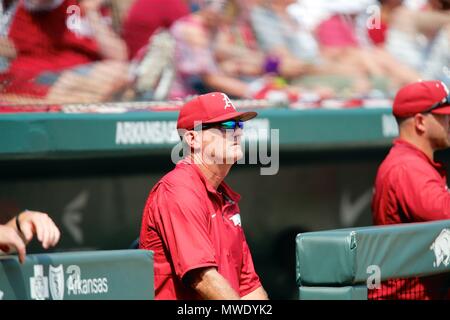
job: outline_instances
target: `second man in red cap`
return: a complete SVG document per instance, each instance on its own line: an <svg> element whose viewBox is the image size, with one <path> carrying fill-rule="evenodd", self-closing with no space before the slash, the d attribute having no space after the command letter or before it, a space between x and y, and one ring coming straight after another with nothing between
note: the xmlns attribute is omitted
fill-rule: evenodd
<svg viewBox="0 0 450 320"><path fill-rule="evenodd" d="M450 148L450 111L449 90L441 81L420 81L406 86L399 90L394 100L393 113L399 126L399 137L394 142L393 146L379 168L377 173L372 204L373 220L375 225L381 225L450 219L450 194L448 190L446 179L446 171L443 164L434 160L435 151ZM437 276L424 278L404 279L393 279L382 284L384 290L372 290L373 298L396 299L439 299L448 298L447 292L440 290L446 280Z"/></svg>

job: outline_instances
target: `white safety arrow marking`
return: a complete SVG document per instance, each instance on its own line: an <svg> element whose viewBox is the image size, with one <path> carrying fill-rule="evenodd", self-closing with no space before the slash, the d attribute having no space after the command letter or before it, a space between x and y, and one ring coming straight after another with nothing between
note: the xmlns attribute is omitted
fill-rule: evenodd
<svg viewBox="0 0 450 320"><path fill-rule="evenodd" d="M78 244L82 244L84 239L83 238L83 232L80 225L82 221L82 210L86 206L89 196L88 191L82 191L79 195L74 198L66 207L63 214L62 221L63 224L73 238Z"/></svg>

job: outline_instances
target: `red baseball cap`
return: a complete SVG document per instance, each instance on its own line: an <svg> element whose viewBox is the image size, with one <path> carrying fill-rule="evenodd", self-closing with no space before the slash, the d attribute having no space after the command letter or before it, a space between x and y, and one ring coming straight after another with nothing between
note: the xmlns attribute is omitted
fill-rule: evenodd
<svg viewBox="0 0 450 320"><path fill-rule="evenodd" d="M193 130L195 122L200 122L205 124L212 123L221 122L234 119L244 121L249 120L257 116L257 113L252 111L246 112L238 112L229 98L226 94L218 92L213 92L204 95L200 95L186 103L181 109L178 118L177 125L177 129L182 129Z"/></svg>
<svg viewBox="0 0 450 320"><path fill-rule="evenodd" d="M440 81L419 81L405 86L398 91L393 103L393 112L394 116L402 118L413 116L418 113L424 112L430 109L434 106L440 106L434 109L429 112L436 114L450 114L449 89Z"/></svg>

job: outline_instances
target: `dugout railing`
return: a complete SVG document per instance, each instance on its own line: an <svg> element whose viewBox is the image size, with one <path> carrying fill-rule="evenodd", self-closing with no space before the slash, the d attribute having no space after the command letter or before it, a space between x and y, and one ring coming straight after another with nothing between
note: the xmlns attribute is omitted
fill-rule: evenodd
<svg viewBox="0 0 450 320"><path fill-rule="evenodd" d="M437 275L450 275L450 219L442 221L385 226L379 226L323 231L298 234L296 238L296 279L299 290L299 300L317 300L321 299L342 300L360 300L371 299L371 294L383 289L383 282L394 279L411 279L419 277L433 277ZM440 282L440 290L449 290L449 284L448 280ZM422 296L411 292L409 296L413 298Z"/></svg>

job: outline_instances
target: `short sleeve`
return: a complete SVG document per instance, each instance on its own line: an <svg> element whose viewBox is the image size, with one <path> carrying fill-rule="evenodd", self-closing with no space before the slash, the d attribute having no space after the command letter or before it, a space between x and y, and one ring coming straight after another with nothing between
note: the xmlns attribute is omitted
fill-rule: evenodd
<svg viewBox="0 0 450 320"><path fill-rule="evenodd" d="M239 287L240 295L242 297L252 292L258 288L262 286L258 276L255 270L250 250L246 241L244 237L243 246L243 261L241 269L240 283Z"/></svg>
<svg viewBox="0 0 450 320"><path fill-rule="evenodd" d="M208 216L199 197L195 195L194 191L185 186L168 186L162 183L157 190L156 201L153 202L154 218L154 224L157 231L161 237L165 247L168 251L170 256L177 276L181 280L188 271L198 268L210 266L217 266L214 247L209 235L208 228Z"/></svg>

